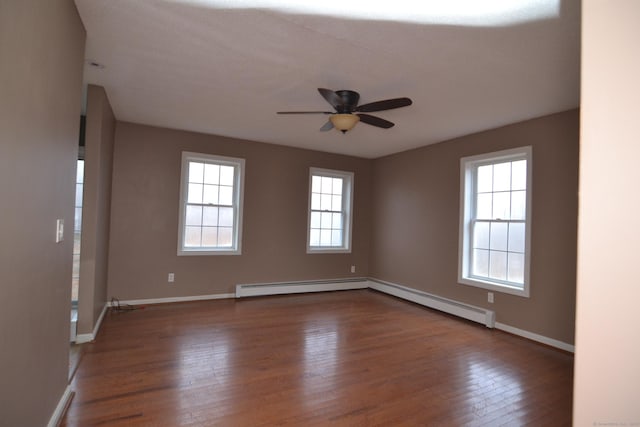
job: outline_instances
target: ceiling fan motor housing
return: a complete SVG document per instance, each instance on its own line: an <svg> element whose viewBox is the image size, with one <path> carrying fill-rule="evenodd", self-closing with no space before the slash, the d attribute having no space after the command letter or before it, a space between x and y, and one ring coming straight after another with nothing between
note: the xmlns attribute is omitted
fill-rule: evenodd
<svg viewBox="0 0 640 427"><path fill-rule="evenodd" d="M339 96L342 101L342 105L336 106L336 109L339 114L348 114L354 111L358 104L360 95L357 92L349 90L339 90L334 92Z"/></svg>

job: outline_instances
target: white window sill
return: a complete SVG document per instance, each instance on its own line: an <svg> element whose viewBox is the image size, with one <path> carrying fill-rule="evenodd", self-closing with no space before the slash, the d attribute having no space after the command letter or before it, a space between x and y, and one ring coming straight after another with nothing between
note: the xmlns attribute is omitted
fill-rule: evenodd
<svg viewBox="0 0 640 427"><path fill-rule="evenodd" d="M464 277L457 279L459 283L464 285L471 286L488 290L495 292L509 294L527 298L529 297L528 287L525 284L524 288L519 288L514 286L510 286L506 284L499 284L487 281L485 281L473 278Z"/></svg>
<svg viewBox="0 0 640 427"><path fill-rule="evenodd" d="M177 256L200 256L221 255L241 255L241 250L200 250L194 249L196 250L178 250Z"/></svg>
<svg viewBox="0 0 640 427"><path fill-rule="evenodd" d="M351 253L351 249L349 247L348 249L344 248L333 248L335 247L323 248L314 247L312 248L307 248L307 254L330 254L347 253Z"/></svg>

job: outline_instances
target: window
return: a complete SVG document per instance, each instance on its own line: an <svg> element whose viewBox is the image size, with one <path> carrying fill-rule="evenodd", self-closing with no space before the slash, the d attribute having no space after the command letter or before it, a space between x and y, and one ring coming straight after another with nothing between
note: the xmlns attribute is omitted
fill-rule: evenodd
<svg viewBox="0 0 640 427"><path fill-rule="evenodd" d="M529 293L529 272L531 213L531 147L521 148L465 158L461 158L461 197L459 282L463 284L528 297Z"/></svg>
<svg viewBox="0 0 640 427"><path fill-rule="evenodd" d="M84 166L85 162L82 158L77 161L75 196L74 235L73 255L72 282L72 286L71 301L77 303L78 299L80 270L81 232L82 224L83 189L84 181Z"/></svg>
<svg viewBox="0 0 640 427"><path fill-rule="evenodd" d="M351 216L353 173L323 169L310 168L310 182L307 253L326 253L351 252Z"/></svg>
<svg viewBox="0 0 640 427"><path fill-rule="evenodd" d="M187 152L183 152L182 157L178 255L233 255L241 253L241 238L244 159L233 158Z"/></svg>

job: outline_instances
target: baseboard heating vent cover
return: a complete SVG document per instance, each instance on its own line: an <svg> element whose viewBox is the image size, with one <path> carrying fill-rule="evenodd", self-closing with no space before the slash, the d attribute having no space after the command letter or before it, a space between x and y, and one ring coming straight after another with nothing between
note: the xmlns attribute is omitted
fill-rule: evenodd
<svg viewBox="0 0 640 427"><path fill-rule="evenodd" d="M346 279L316 280L312 281L282 282L247 284L240 284L236 285L236 298L256 296L276 295L297 293L320 292L342 290L366 289L369 285L367 279L363 278L348 278Z"/></svg>
<svg viewBox="0 0 640 427"><path fill-rule="evenodd" d="M434 295L414 289L391 283L375 279L369 279L369 288L401 298L409 301L472 321L483 324L489 328L494 328L495 324L495 312L490 310Z"/></svg>

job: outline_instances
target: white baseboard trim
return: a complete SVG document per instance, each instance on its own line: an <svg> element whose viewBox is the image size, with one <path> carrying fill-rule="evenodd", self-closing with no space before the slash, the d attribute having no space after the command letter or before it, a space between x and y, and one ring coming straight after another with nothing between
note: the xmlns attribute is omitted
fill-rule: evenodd
<svg viewBox="0 0 640 427"><path fill-rule="evenodd" d="M400 285L376 279L369 278L369 288L384 293L453 315L485 325L489 328L493 328L495 321L495 313L491 310L478 307L441 297L418 290Z"/></svg>
<svg viewBox="0 0 640 427"><path fill-rule="evenodd" d="M495 324L495 328L506 332L526 338L546 345L566 351L571 353L575 353L575 346L567 343L544 336L524 330L511 326L502 323L496 322Z"/></svg>
<svg viewBox="0 0 640 427"><path fill-rule="evenodd" d="M130 300L120 301L121 304L138 305L222 299L229 299L246 297L346 290L371 289L407 300L437 310L483 324L490 328L494 328L569 352L574 353L575 349L573 345L501 323L495 321L495 312L481 307L474 306L428 293L412 288L373 278L347 278L343 279L315 280L306 281L241 284L236 285L236 293L231 293L163 298ZM108 302L92 334L79 334L76 339L77 343L90 341L94 339L107 306L112 306Z"/></svg>
<svg viewBox="0 0 640 427"><path fill-rule="evenodd" d="M60 399L56 407L47 424L47 427L56 427L60 422L62 418L65 409L69 400L72 396L72 390L70 385L67 386Z"/></svg>
<svg viewBox="0 0 640 427"><path fill-rule="evenodd" d="M233 293L225 293L223 294L200 295L192 296L176 297L160 298L146 299L128 300L120 301L120 304L139 305L161 304L165 303L184 302L206 300L226 299L230 299L235 298L236 295ZM108 304L111 306L111 303Z"/></svg>
<svg viewBox="0 0 640 427"><path fill-rule="evenodd" d="M308 281L286 282L261 283L249 284L237 284L235 296L237 298L257 296L261 296L317 292L364 289L370 287L366 278L348 278L346 279L314 280Z"/></svg>
<svg viewBox="0 0 640 427"><path fill-rule="evenodd" d="M77 334L76 337L75 343L78 344L82 344L93 341L95 336L91 333L86 333L88 334Z"/></svg>
<svg viewBox="0 0 640 427"><path fill-rule="evenodd" d="M75 344L82 344L88 342L93 341L97 335L98 332L104 317L109 306L109 303L105 303L105 304L94 326L92 333L80 334L76 334Z"/></svg>
<svg viewBox="0 0 640 427"><path fill-rule="evenodd" d="M105 303L101 312L98 318L95 327L94 325L93 333L92 333L94 337L97 336L100 327L106 313L108 309L108 303Z"/></svg>
<svg viewBox="0 0 640 427"><path fill-rule="evenodd" d="M493 311L460 303L456 301L443 298L420 291L415 289L376 279L369 278L370 288L385 293L392 295L429 307L442 311L480 323L484 323L488 327L493 327L496 329L529 339L567 352L574 353L576 348L573 345L554 339L498 322L495 322L495 314ZM474 314L475 310L486 311L486 323L481 315ZM457 305L462 305L464 309L458 310ZM469 306L470 310L465 309Z"/></svg>

